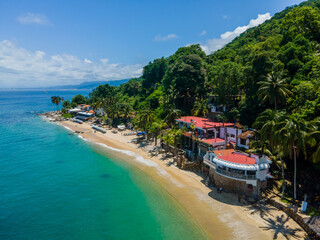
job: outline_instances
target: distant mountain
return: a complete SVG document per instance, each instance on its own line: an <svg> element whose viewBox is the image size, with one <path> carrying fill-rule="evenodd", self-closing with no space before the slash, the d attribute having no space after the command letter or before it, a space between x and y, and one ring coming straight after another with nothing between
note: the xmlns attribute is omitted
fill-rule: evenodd
<svg viewBox="0 0 320 240"><path fill-rule="evenodd" d="M124 79L120 80L102 81L84 82L83 83L76 85L72 85L58 86L54 86L47 89L86 89L91 90L99 86L100 85L106 84L106 83L110 85L111 86L119 86L124 83L128 82L129 79Z"/></svg>

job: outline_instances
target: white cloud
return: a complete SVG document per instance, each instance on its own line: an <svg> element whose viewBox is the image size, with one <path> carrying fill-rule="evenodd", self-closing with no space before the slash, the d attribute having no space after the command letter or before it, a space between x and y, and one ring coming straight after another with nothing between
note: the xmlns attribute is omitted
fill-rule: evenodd
<svg viewBox="0 0 320 240"><path fill-rule="evenodd" d="M158 36L154 37L154 41L161 42L162 42L178 38L178 36L176 34L172 33L173 34L169 34L166 36L156 35Z"/></svg>
<svg viewBox="0 0 320 240"><path fill-rule="evenodd" d="M228 15L224 15L223 17L224 19L228 19L230 17Z"/></svg>
<svg viewBox="0 0 320 240"><path fill-rule="evenodd" d="M252 27L258 26L260 24L271 18L271 17L270 13L266 13L264 14L258 14L258 17L255 19L251 19L248 25L244 26L240 26L231 32L229 31L224 33L220 35L220 38L216 38L207 40L206 44L202 45L201 46L203 50L204 51L208 54L209 54L223 47L228 43L232 41L235 38L248 29Z"/></svg>
<svg viewBox="0 0 320 240"><path fill-rule="evenodd" d="M22 15L17 18L20 23L25 24L30 24L47 25L51 25L51 23L47 17L43 14L38 14L29 13Z"/></svg>
<svg viewBox="0 0 320 240"><path fill-rule="evenodd" d="M84 59L84 63L86 63L91 64L92 62L92 61L86 58Z"/></svg>
<svg viewBox="0 0 320 240"><path fill-rule="evenodd" d="M207 34L206 30L204 30L198 35L203 36Z"/></svg>
<svg viewBox="0 0 320 240"><path fill-rule="evenodd" d="M86 59L86 58L82 60L75 56L66 54L62 54L51 56L47 56L45 52L39 51L32 52L22 48L20 48L8 40L0 41L0 88L15 87L40 87L61 85L76 84L85 81L95 81L99 80L104 81L122 79L141 76L142 70L142 66L139 64L131 65L113 64L109 64L107 59L102 59L96 62Z"/></svg>

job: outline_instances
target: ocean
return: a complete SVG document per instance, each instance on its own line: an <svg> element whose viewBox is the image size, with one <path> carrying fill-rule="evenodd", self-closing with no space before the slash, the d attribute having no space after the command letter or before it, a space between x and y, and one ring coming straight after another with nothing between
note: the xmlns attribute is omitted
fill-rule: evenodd
<svg viewBox="0 0 320 240"><path fill-rule="evenodd" d="M70 240L139 239L184 239L206 239L206 236L177 202L149 177L138 169L108 153L102 154L98 147L86 142L75 135L69 135L68 130L58 125L46 121L35 114L57 109L50 101L51 96L58 95L68 100L78 93L88 95L87 91L0 91L0 240Z"/></svg>

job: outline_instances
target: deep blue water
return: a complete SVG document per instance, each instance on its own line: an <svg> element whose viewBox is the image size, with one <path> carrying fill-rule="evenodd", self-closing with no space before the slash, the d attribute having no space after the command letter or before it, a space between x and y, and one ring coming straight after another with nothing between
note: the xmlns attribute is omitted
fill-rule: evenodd
<svg viewBox="0 0 320 240"><path fill-rule="evenodd" d="M58 95L68 99L79 93L87 95L87 92L57 91L12 91L6 92L0 91L0 240L64 240L73 239L78 240L99 239L202 239L206 237L197 229L195 225L177 203L152 180L136 169L107 154L103 155L99 154L95 147L85 142L74 135L68 135L68 131L60 126L46 122L34 113L56 110L49 100L51 96Z"/></svg>

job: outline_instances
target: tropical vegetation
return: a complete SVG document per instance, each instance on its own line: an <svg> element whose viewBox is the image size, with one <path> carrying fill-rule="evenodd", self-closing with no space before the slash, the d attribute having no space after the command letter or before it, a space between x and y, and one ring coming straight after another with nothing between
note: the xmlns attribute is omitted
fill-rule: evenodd
<svg viewBox="0 0 320 240"><path fill-rule="evenodd" d="M305 192L311 193L315 183L315 179L319 179L320 159L320 93L320 0L309 0L297 6L290 7L274 15L271 19L256 27L249 29L220 50L206 55L199 44L179 48L172 56L156 59L145 66L141 77L132 79L118 87L102 84L91 92L88 99L77 96L71 101L78 103L90 103L96 108L103 108L110 124L132 122L136 128L154 134L155 138L161 137L162 140L175 145L181 134L175 127L175 120L182 115L206 116L209 112L208 97L215 96L215 104L226 106L226 112L217 120L236 122L255 129L257 138L253 143L251 151L267 154L275 161L275 166L279 166L282 183L282 193L292 190L292 196L301 198ZM285 177L293 186L285 186ZM234 101L234 96L240 96L241 102ZM310 199L317 196L311 194Z"/></svg>

